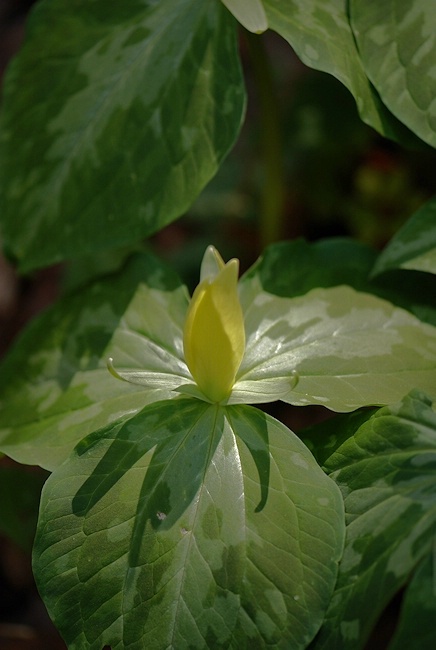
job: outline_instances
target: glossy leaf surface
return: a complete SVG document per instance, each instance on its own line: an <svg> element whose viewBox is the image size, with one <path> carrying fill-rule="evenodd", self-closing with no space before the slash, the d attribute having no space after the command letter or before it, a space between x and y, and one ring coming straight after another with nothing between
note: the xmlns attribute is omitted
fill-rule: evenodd
<svg viewBox="0 0 436 650"><path fill-rule="evenodd" d="M398 268L409 269L436 274L436 199L435 197L415 213L397 233L379 257L374 268L374 276L389 269Z"/></svg>
<svg viewBox="0 0 436 650"><path fill-rule="evenodd" d="M246 338L246 351L230 400L273 401L265 398L275 391L278 398L296 405L320 404L336 411L350 411L365 405L389 404L417 386L432 393L436 390L436 328L421 322L410 313L372 295L358 292L346 286L312 290L303 296L289 299L277 297L262 291L258 277L254 276L241 283L241 300L245 318Z"/></svg>
<svg viewBox="0 0 436 650"><path fill-rule="evenodd" d="M309 67L332 74L348 88L355 98L359 112L363 120L384 135L397 139L409 138L411 134L401 125L385 107L370 82L363 67L350 25L345 0L263 0L269 27L278 33L289 42L301 60Z"/></svg>
<svg viewBox="0 0 436 650"><path fill-rule="evenodd" d="M436 307L434 299L436 292L436 277L432 274L398 270L375 278L371 275L375 266L378 262L376 251L361 243L345 238L330 238L311 243L301 239L281 242L267 247L258 261L244 276L242 282L257 275L264 291L283 297L295 297L305 295L312 289L334 287L341 285L347 285L361 292L370 293L384 299L413 313L422 321L436 325Z"/></svg>
<svg viewBox="0 0 436 650"><path fill-rule="evenodd" d="M99 649L107 643L113 650L166 647L221 648L261 647L304 648L318 629L333 588L343 541L342 499L334 483L321 471L304 445L283 425L251 407L221 407L188 398L151 404L127 422L111 425L82 441L68 460L52 474L44 489L33 563L38 584L51 614L70 648Z"/></svg>
<svg viewBox="0 0 436 650"><path fill-rule="evenodd" d="M35 464L51 469L66 458L79 440L89 433L111 421L129 417L151 401L168 398L171 394L168 386L147 392L141 387L115 380L106 367L107 358L114 355L122 364L127 356L128 363L144 363L144 354L152 372L157 370L154 340L167 347L167 357L174 348L174 327L181 329L188 300L185 288L180 286L178 278L152 256L146 254L135 257L121 273L95 283L88 288L64 299L30 324L2 364L0 375L0 445L3 452L22 463ZM144 351L141 340L132 347L132 339L139 336L131 331L138 329L151 340L151 346Z"/></svg>
<svg viewBox="0 0 436 650"><path fill-rule="evenodd" d="M393 402L416 386L432 392L436 384L436 328L421 321L410 313L374 296L344 286L315 289L302 296L291 298L279 297L263 291L256 268L240 282L240 294L245 325L246 349L232 392L225 404L254 404L282 400L298 405L321 404L335 411L349 411L359 407ZM162 363L160 367L149 368L148 341L137 331L138 336L127 342L123 332L114 337L125 367L121 373L126 379L152 387L167 384L170 389L203 398L186 369L180 349L170 360L164 347L156 348L156 354ZM134 370L130 369L137 347L139 352L134 362ZM127 344L130 348L129 356L122 353ZM181 338L183 333L175 330L174 335ZM163 374L166 366L169 374Z"/></svg>
<svg viewBox="0 0 436 650"><path fill-rule="evenodd" d="M388 0L384 2L362 2L362 0L351 0L350 5L351 23L365 72L379 93L382 100L392 113L431 146L436 146L436 45L434 36L436 29L436 14L433 3L423 0L415 0L411 3L404 0Z"/></svg>
<svg viewBox="0 0 436 650"><path fill-rule="evenodd" d="M183 331L188 303L188 293L175 277L150 256L138 256L121 274L100 282L61 302L30 326L2 365L0 392L0 438L2 451L19 461L52 469L66 457L81 438L109 422L126 419L149 403L176 397L182 392L205 400L196 386L183 358ZM264 403L282 399L298 405L320 404L337 411L346 411L362 406L392 402L416 386L432 392L436 384L436 329L388 302L345 286L316 289L296 298L283 298L263 291L258 273L254 271L241 281L240 288L247 344L244 357L228 403ZM113 374L127 381L116 380L105 366L113 358Z"/></svg>
<svg viewBox="0 0 436 650"><path fill-rule="evenodd" d="M82 0L42 0L35 8L28 23L27 40L9 70L5 82L1 136L1 215L4 244L25 270L81 255L134 243L183 214L215 172L237 136L242 118L245 98L236 44L234 20L217 0L169 0L164 3L132 0L116 3Z"/></svg>
<svg viewBox="0 0 436 650"><path fill-rule="evenodd" d="M342 491L345 503L347 526L346 542L336 588L323 627L312 647L316 650L338 647L355 650L363 647L372 627L392 597L406 582L413 571L418 568L428 555L433 553L436 516L436 414L429 400L421 393L415 392L394 406L380 409L347 441L326 461L325 466ZM412 583L406 596L406 611L404 615L401 634L410 634L410 615L414 608L419 609L420 596L414 588ZM415 580L424 587L425 578L420 567ZM421 615L428 620L428 611L424 608ZM423 640L430 627L423 628ZM434 609L430 600L429 608Z"/></svg>
<svg viewBox="0 0 436 650"><path fill-rule="evenodd" d="M371 292L368 277L376 258L376 252L369 247L359 242L344 238L330 238L311 243L301 238L291 241L284 241L266 247L258 261L243 277L242 282L257 275L264 291L278 296L290 298L303 295L315 288L326 288L346 284L359 291Z"/></svg>
<svg viewBox="0 0 436 650"><path fill-rule="evenodd" d="M223 3L235 17L246 29L255 33L259 33L265 31L267 28L267 21L263 5L262 0L222 0Z"/></svg>
<svg viewBox="0 0 436 650"><path fill-rule="evenodd" d="M399 624L392 641L389 646L389 650L402 650L406 647L410 650L421 650L425 648L430 648L435 644L436 636L434 623L436 614L435 569L435 550L433 544L433 549L424 559L414 574L410 584L407 588L403 601Z"/></svg>

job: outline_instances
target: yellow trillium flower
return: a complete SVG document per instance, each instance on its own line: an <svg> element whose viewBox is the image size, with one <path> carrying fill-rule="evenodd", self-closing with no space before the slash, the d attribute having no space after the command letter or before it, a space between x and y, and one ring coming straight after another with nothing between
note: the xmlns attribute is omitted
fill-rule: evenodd
<svg viewBox="0 0 436 650"><path fill-rule="evenodd" d="M243 314L239 300L237 286L239 266L239 261L233 258L226 265L215 248L209 246L202 271L202 278L192 297L188 310L184 328L184 354L186 363L198 387L211 402L221 402L230 395L245 349L245 336Z"/></svg>
<svg viewBox="0 0 436 650"><path fill-rule="evenodd" d="M131 307L131 316L116 331L111 344L117 355L126 362L127 368L115 369L112 356L107 359L107 367L115 378L153 390L163 391L156 399L174 398L177 394L190 396L213 403L240 404L269 402L286 398L299 381L298 371L290 369L286 371L274 369L272 361L277 352L277 341L265 337L258 356L256 328L252 313L249 323L251 333L246 350L244 319L238 292L239 260L233 259L226 264L213 246L208 246L202 261L199 284L195 290L184 318L187 299L185 287L180 287L175 298L178 310L166 326L164 322L166 310L170 308L172 296L150 288L141 290ZM148 306L143 314L145 292ZM244 354L247 361L241 370ZM135 361L135 350L140 357ZM270 353L265 345L271 344ZM283 361L279 354L279 367Z"/></svg>

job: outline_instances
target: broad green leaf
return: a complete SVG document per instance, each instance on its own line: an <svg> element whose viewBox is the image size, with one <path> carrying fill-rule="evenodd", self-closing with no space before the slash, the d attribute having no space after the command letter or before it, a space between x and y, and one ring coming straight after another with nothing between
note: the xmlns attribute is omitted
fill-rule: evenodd
<svg viewBox="0 0 436 650"><path fill-rule="evenodd" d="M280 242L267 247L258 261L243 277L242 281L258 276L264 291L275 295L289 298L303 295L315 288L326 288L346 284L360 291L370 291L370 286L367 279L376 259L376 252L369 247L359 242L344 238L331 238L310 243L302 239Z"/></svg>
<svg viewBox="0 0 436 650"><path fill-rule="evenodd" d="M257 274L265 292L284 297L292 297L304 295L312 289L322 287L332 287L344 284L348 285L359 291L374 294L410 311L423 321L436 326L436 308L434 298L436 294L436 277L432 274L399 270L381 275L375 279L370 276L376 262L376 252L370 248L351 239L339 238L331 238L311 243L301 240L282 242L268 246L259 260L243 277L242 282Z"/></svg>
<svg viewBox="0 0 436 650"><path fill-rule="evenodd" d="M0 450L19 461L51 469L64 460L78 440L110 422L126 419L150 402L177 397L181 392L204 400L186 365L183 352L183 330L188 302L187 292L152 256L138 256L123 274L98 282L90 288L64 300L29 327L2 366L0 385ZM281 399L297 405L320 404L337 411L348 411L363 406L393 402L415 386L432 392L436 383L436 328L420 321L411 314L371 295L357 292L346 286L316 289L295 298L282 298L263 291L258 276L250 273L242 282L240 289L246 336L246 349L228 404L263 403Z"/></svg>
<svg viewBox="0 0 436 650"><path fill-rule="evenodd" d="M357 430L326 462L327 469L342 491L345 503L347 527L344 555L341 561L337 585L323 626L312 648L316 650L336 648L358 650L363 647L372 627L392 597L407 581L411 573L433 549L436 520L436 413L427 397L416 391L394 406L382 408Z"/></svg>
<svg viewBox="0 0 436 650"><path fill-rule="evenodd" d="M126 359L133 365L146 357L151 370L157 370L159 361L153 353L158 345L165 347L167 359L173 360L177 370L180 365L174 332L181 329L188 300L186 291L177 278L151 255L144 254L133 258L122 273L97 282L86 289L65 298L32 323L25 331L1 366L0 377L0 447L3 452L22 463L35 464L51 469L66 458L79 440L89 433L111 421L129 417L148 402L172 396L167 387L152 391L113 379L106 366L108 357L113 356L122 364ZM142 348L146 336L151 344L145 353ZM134 328L140 329L144 338L139 338Z"/></svg>
<svg viewBox="0 0 436 650"><path fill-rule="evenodd" d="M374 276L387 270L395 268L411 269L436 274L436 198L433 198L415 213L397 233L379 257L374 267Z"/></svg>
<svg viewBox="0 0 436 650"><path fill-rule="evenodd" d="M436 247L435 247L410 261L403 264L403 268L409 269L416 269L425 272L436 273Z"/></svg>
<svg viewBox="0 0 436 650"><path fill-rule="evenodd" d="M436 615L436 598L435 583L436 585L434 544L433 549L422 562L415 573L403 599L400 620L393 639L389 646L389 650L420 650L433 647L436 643L436 632L434 623Z"/></svg>
<svg viewBox="0 0 436 650"><path fill-rule="evenodd" d="M244 313L246 334L246 352L237 376L231 400L251 402L272 401L272 396L295 405L320 404L336 411L350 411L363 406L393 403L416 386L433 394L436 390L436 328L420 321L410 313L372 295L354 291L351 287L343 286L312 290L305 295L290 299L278 297L262 291L259 278L254 275L241 282L241 300Z"/></svg>
<svg viewBox="0 0 436 650"><path fill-rule="evenodd" d="M415 0L411 3L403 0L387 0L383 2L365 2L361 0L350 0L351 24L365 72L379 93L382 100L391 112L421 138L432 146L436 146L436 107L434 99L436 94L436 47L434 37L436 29L436 14L433 3L423 0Z"/></svg>
<svg viewBox="0 0 436 650"><path fill-rule="evenodd" d="M248 30L255 33L260 33L266 30L268 26L264 8L263 7L262 0L222 0L223 3L241 24Z"/></svg>
<svg viewBox="0 0 436 650"><path fill-rule="evenodd" d="M348 19L346 0L263 0L269 27L286 39L303 62L310 67L331 74L340 80L350 91L354 97L360 114L363 120L381 133L392 138L407 141L411 135L393 116L384 106L365 73Z"/></svg>
<svg viewBox="0 0 436 650"><path fill-rule="evenodd" d="M237 48L235 22L218 0L169 0L162 2L127 0L121 3L108 3L103 0L40 0L29 19L26 43L6 74L1 135L1 219L5 246L25 270L75 256L134 243L182 215L214 174L239 132L245 99Z"/></svg>
<svg viewBox="0 0 436 650"><path fill-rule="evenodd" d="M127 422L111 425L82 441L68 460L53 472L44 489L34 555L35 576L49 611L70 649L98 650L107 644L114 650L151 648L227 648L270 647L303 649L318 630L334 586L343 542L343 504L335 484L322 472L304 445L284 426L252 407L221 407L185 398L149 405ZM258 507L268 474L267 499Z"/></svg>
<svg viewBox="0 0 436 650"><path fill-rule="evenodd" d="M316 459L320 466L324 468L326 461L341 445L353 435L360 426L370 418L376 409L366 407L353 412L336 415L299 431L298 434L300 438L309 449Z"/></svg>
<svg viewBox="0 0 436 650"><path fill-rule="evenodd" d="M246 342L245 353L227 404L254 404L283 400L296 405L319 404L336 411L349 411L362 406L389 404L417 386L432 393L436 385L436 328L421 321L407 311L395 307L389 302L344 286L313 290L302 296L289 299L272 295L263 291L258 275L249 273L240 284L240 297L243 311ZM131 329L138 335L133 338L132 331L116 333L112 342L117 350L116 365L122 378L151 388L164 387L205 400L183 362L182 329L174 331L176 353L170 359L164 345L153 346L146 340L137 324L132 323ZM159 365L153 364L157 357Z"/></svg>
<svg viewBox="0 0 436 650"><path fill-rule="evenodd" d="M271 646L279 648L305 648L317 630L325 612L325 604L329 602L336 574L336 564L341 557L343 537L342 503L330 484L325 482L315 461L305 447L285 426L251 407L227 407L226 415L232 431L236 434L244 479L246 522L247 563L241 602L239 626L234 636L236 642L231 645L233 649ZM265 507L258 513L260 490L255 462L260 444L256 440L263 429L262 438L268 443L271 460L268 495ZM261 635L264 645L257 641ZM244 446L238 442L238 437L242 439Z"/></svg>

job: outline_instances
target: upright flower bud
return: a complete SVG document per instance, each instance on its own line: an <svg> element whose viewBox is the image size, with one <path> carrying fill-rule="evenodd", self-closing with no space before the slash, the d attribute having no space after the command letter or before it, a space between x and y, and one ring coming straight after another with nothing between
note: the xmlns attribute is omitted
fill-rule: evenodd
<svg viewBox="0 0 436 650"><path fill-rule="evenodd" d="M205 396L213 402L221 402L229 396L245 351L245 336L242 309L239 301L237 287L239 263L235 258L225 264L214 247L208 247L202 267L202 278L193 295L188 311L184 328L184 350L185 360L192 375L198 386Z"/></svg>

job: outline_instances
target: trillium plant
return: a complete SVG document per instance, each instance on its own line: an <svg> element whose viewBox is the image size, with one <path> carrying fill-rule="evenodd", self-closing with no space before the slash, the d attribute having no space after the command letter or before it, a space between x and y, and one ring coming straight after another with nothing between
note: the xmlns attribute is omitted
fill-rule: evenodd
<svg viewBox="0 0 436 650"><path fill-rule="evenodd" d="M281 241L285 211L280 125L264 42L276 31L307 66L332 74L348 88L370 133L431 154L436 144L434 106L436 52L426 35L436 28L427 0L380 2L320 0L185 0L104 2L100 0L38 0L30 16L24 44L5 75L1 125L1 219L4 250L22 273L61 262L81 276L54 304L27 324L1 363L0 382L0 488L5 509L0 529L26 547L20 520L21 490L33 488L37 525L27 534L37 588L67 647L72 650L234 650L260 648L291 650L360 650L377 639L377 623L391 601L400 602L388 650L428 648L435 645L436 410L436 235L434 198L421 202L381 252L350 238ZM241 276L238 259L225 260L212 244L198 261L199 281L192 294L179 276L144 239L188 211L219 169L239 134L246 102L239 51L258 86L265 172L258 204L258 236L265 248ZM297 412L313 414L309 424L293 427ZM24 465L41 467L39 473L24 471Z"/></svg>
<svg viewBox="0 0 436 650"><path fill-rule="evenodd" d="M167 388L180 393L189 394L210 403L227 404L268 402L277 400L287 395L297 380L289 369L281 371L274 370L272 359L284 342L264 337L264 344L268 345L260 355L255 350L247 355L248 364L256 360L266 366L255 374L250 373L246 363L240 368L245 352L245 338L244 317L239 299L237 286L239 263L236 258L225 264L216 249L210 245L204 256L201 271L201 280L190 302L183 329L178 332L178 340L173 342L178 355L169 355L163 347L144 342L150 356L158 358L148 369L116 371L111 357L108 361L108 368L115 377L150 388ZM256 348L259 331L255 329L252 333L251 348ZM290 363L293 357L287 354Z"/></svg>

